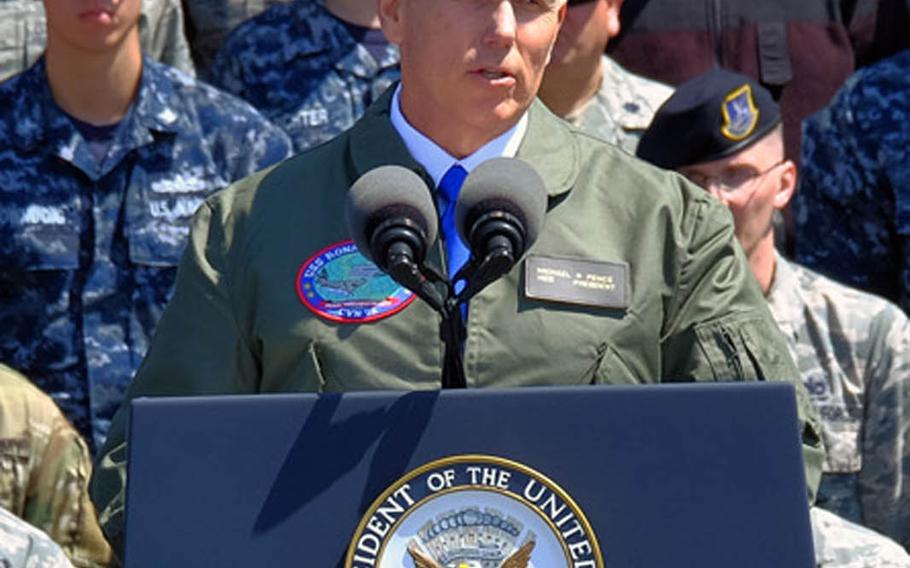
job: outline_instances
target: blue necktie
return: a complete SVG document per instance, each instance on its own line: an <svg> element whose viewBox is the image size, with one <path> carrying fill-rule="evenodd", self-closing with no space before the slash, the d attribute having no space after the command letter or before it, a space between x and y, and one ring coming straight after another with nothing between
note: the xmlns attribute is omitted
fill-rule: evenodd
<svg viewBox="0 0 910 568"><path fill-rule="evenodd" d="M439 194L443 211L441 220L447 260L447 272L451 279L469 259L470 253L458 233L455 222L455 207L461 187L467 175L466 169L455 163L445 174L439 184ZM455 291L460 292L465 286L464 281L459 281L455 286Z"/></svg>

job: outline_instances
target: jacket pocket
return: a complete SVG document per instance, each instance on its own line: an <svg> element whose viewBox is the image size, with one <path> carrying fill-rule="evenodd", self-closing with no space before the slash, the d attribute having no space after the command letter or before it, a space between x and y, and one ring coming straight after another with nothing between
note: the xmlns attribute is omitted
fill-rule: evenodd
<svg viewBox="0 0 910 568"><path fill-rule="evenodd" d="M188 239L191 222L196 211L208 196L227 184L211 175L196 176L179 174L172 172L148 172L138 166L133 172L129 191L126 202L126 228L129 245L129 257L134 264L155 267L172 267L178 264Z"/></svg>
<svg viewBox="0 0 910 568"><path fill-rule="evenodd" d="M773 379L782 380L789 379L795 381L796 377L776 376L783 373L788 367L780 352L771 348L767 339L779 333L772 322L763 318L734 314L715 321L699 325L695 329L698 344L715 380L722 381L743 381ZM779 343L781 350L787 350L782 337Z"/></svg>

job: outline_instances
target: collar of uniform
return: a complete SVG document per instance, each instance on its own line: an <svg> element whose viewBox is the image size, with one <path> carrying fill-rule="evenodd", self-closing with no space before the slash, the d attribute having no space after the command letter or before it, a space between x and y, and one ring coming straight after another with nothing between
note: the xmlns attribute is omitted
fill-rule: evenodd
<svg viewBox="0 0 910 568"><path fill-rule="evenodd" d="M335 68L359 77L372 78L383 70L397 66L399 61L397 48L390 45L381 61L376 61L363 46L358 44L351 36L346 27L326 9L321 0L302 1L298 0L289 9L293 12L290 37L296 38L285 46L283 52L285 62L298 57L306 57L325 52L334 54L331 59Z"/></svg>
<svg viewBox="0 0 910 568"><path fill-rule="evenodd" d="M548 110L539 100L535 100L529 109L527 131L515 156L533 165L544 181L548 195L552 197L558 196L570 190L574 184L580 169L580 158L577 143L567 124ZM350 131L350 148L352 163L357 177L377 167L384 165L400 165L418 173L429 184L433 184L433 179L409 152L403 140L391 123L391 103L397 84L391 87L372 105Z"/></svg>
<svg viewBox="0 0 910 568"><path fill-rule="evenodd" d="M489 159L500 157L514 157L527 129L527 114L523 115L518 124L463 159L459 160L452 156L433 141L413 127L400 111L400 97L401 87L400 82L394 93L390 106L390 121L411 154L426 170L437 188L444 174L455 164L460 164L469 174L481 163Z"/></svg>
<svg viewBox="0 0 910 568"><path fill-rule="evenodd" d="M802 317L802 307L805 303L800 296L800 287L796 273L790 263L775 251L775 270L773 280L766 299L778 325L785 333L791 333L795 330L798 319Z"/></svg>
<svg viewBox="0 0 910 568"><path fill-rule="evenodd" d="M424 169L411 155L400 136L393 126L390 117L391 102L396 86L393 85L383 93L377 101L368 108L364 114L355 124L350 131L350 153L356 178L377 167L385 165L400 165L418 173L429 185L433 181Z"/></svg>
<svg viewBox="0 0 910 568"><path fill-rule="evenodd" d="M528 111L528 128L516 156L532 165L544 181L547 193L551 197L556 197L570 190L574 185L580 171L580 155L576 140L566 122L552 114L540 100L535 99Z"/></svg>
<svg viewBox="0 0 910 568"><path fill-rule="evenodd" d="M48 140L70 141L76 133L74 127L54 101L46 75L45 59L41 57L33 66L3 83L12 95L13 107L8 115L14 135L12 142L21 150L29 152Z"/></svg>
<svg viewBox="0 0 910 568"><path fill-rule="evenodd" d="M153 132L176 133L186 126L187 110L175 86L175 82L183 81L192 83L192 78L148 58L144 56L142 73L133 118L137 124Z"/></svg>
<svg viewBox="0 0 910 568"><path fill-rule="evenodd" d="M596 95L597 101L606 108L607 113L614 122L625 130L645 130L650 124L657 109L672 93L671 88L658 82L631 73L605 54L602 58L603 79L601 87Z"/></svg>

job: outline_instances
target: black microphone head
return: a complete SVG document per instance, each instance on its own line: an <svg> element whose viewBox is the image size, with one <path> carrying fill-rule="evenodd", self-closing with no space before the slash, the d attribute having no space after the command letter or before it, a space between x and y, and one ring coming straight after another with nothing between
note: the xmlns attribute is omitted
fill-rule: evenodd
<svg viewBox="0 0 910 568"><path fill-rule="evenodd" d="M421 229L426 237L426 247L436 241L438 226L437 214L429 188L417 174L401 166L388 165L378 167L361 176L351 187L348 193L345 213L347 226L353 240L362 254L376 262L370 245L374 233L379 225L389 220L406 219Z"/></svg>
<svg viewBox="0 0 910 568"><path fill-rule="evenodd" d="M480 215L490 211L497 210L513 215L522 223L525 234L523 250L515 252L519 256L535 242L542 227L547 207L547 196L543 180L530 164L522 160L514 158L495 158L484 162L475 168L466 179L460 192L455 212L457 228L464 242L470 244L470 236L474 223Z"/></svg>

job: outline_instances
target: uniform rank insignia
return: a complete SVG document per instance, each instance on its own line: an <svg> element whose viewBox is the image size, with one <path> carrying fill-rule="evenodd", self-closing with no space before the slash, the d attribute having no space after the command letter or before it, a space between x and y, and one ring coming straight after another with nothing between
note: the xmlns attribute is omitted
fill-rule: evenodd
<svg viewBox="0 0 910 568"><path fill-rule="evenodd" d="M392 485L369 507L354 535L346 557L344 568L594 568L604 568L603 559L592 528L577 505L563 490L541 474L519 463L493 456L461 455L441 459L425 465L407 474Z"/></svg>
<svg viewBox="0 0 910 568"><path fill-rule="evenodd" d="M366 323L394 315L409 305L417 296L396 282L360 253L353 241L348 240L329 246L311 257L300 267L295 284L297 293L304 305L317 315L331 321L343 323Z"/></svg>
<svg viewBox="0 0 910 568"><path fill-rule="evenodd" d="M752 134L758 124L760 112L755 103L750 85L746 84L731 92L724 100L721 109L724 123L721 129L722 134L730 140L735 141L742 140Z"/></svg>

